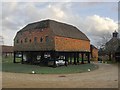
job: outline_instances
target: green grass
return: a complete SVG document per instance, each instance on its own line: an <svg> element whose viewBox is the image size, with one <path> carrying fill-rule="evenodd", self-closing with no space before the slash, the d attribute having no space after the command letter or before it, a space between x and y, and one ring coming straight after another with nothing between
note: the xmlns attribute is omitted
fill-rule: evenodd
<svg viewBox="0 0 120 90"><path fill-rule="evenodd" d="M13 57L8 57L6 58L2 58L2 63L12 63L13 61ZM20 62L21 60L21 58L16 58L16 62Z"/></svg>
<svg viewBox="0 0 120 90"><path fill-rule="evenodd" d="M4 60L3 58L2 67L2 71L4 72L8 72L23 73L32 73L30 72L34 71L38 74L58 74L73 73L77 73L88 72L88 69L94 70L98 68L99 67L93 64L87 64L73 65L68 65L67 67L65 66L58 67L56 68L44 66L30 65L18 63L12 63L13 58L5 58Z"/></svg>

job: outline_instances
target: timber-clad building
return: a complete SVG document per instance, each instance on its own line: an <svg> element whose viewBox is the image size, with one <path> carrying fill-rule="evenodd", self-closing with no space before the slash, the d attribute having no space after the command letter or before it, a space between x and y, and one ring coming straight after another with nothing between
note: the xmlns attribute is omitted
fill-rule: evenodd
<svg viewBox="0 0 120 90"><path fill-rule="evenodd" d="M120 54L118 53L120 53L119 49L120 45L120 38L118 37L118 33L119 32L115 31L113 32L113 36L105 45L106 54L109 56L109 60L114 60L118 61L119 60L120 61ZM119 58L119 59L116 59L116 57Z"/></svg>
<svg viewBox="0 0 120 90"><path fill-rule="evenodd" d="M16 61L16 55L17 53L21 53L22 55L22 63L25 61L34 63L33 62L39 59L37 58L40 57L39 60L41 61L46 60L46 55L50 58L56 59L57 58L61 58L59 57L64 56L65 61L67 61L70 63L72 63L72 59L74 58L74 64L80 63L79 57L83 58L82 59L81 63L84 63L84 58L87 58L89 64L90 62L90 41L86 35L74 26L48 19L49 20L45 20L37 22L31 23L25 26L24 28L17 32L17 33L14 39L14 64Z"/></svg>

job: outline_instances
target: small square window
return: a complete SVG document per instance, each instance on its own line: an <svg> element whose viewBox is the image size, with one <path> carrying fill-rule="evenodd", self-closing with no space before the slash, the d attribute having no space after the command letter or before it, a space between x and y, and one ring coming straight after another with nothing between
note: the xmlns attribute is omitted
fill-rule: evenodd
<svg viewBox="0 0 120 90"><path fill-rule="evenodd" d="M23 43L22 39L21 42L22 43Z"/></svg>
<svg viewBox="0 0 120 90"><path fill-rule="evenodd" d="M31 43L32 41L30 38L29 42Z"/></svg>
<svg viewBox="0 0 120 90"><path fill-rule="evenodd" d="M27 38L25 38L25 42L27 42Z"/></svg>
<svg viewBox="0 0 120 90"><path fill-rule="evenodd" d="M49 42L49 37L47 35L45 38L46 43L47 42Z"/></svg>
<svg viewBox="0 0 120 90"><path fill-rule="evenodd" d="M41 36L40 41L41 42L43 42L43 38Z"/></svg>

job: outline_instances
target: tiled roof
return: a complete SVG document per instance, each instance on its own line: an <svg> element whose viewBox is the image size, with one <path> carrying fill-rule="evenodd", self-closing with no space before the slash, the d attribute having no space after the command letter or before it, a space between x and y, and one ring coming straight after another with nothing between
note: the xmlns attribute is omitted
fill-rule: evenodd
<svg viewBox="0 0 120 90"><path fill-rule="evenodd" d="M117 49L120 45L120 38L114 37L113 38L109 40L106 44L106 48L110 51L113 52L111 51L116 51Z"/></svg>
<svg viewBox="0 0 120 90"><path fill-rule="evenodd" d="M95 49L99 49L95 47L95 46L91 44L90 47Z"/></svg>
<svg viewBox="0 0 120 90"><path fill-rule="evenodd" d="M26 26L22 29L20 30L23 31L37 29L45 28L49 27L50 29L51 30L52 30L55 35L62 36L66 37L79 39L88 40L89 41L88 37L82 32L77 28L74 26L59 22L52 20L51 20L47 19L49 20L44 20L39 22L31 23Z"/></svg>
<svg viewBox="0 0 120 90"><path fill-rule="evenodd" d="M1 46L2 48L2 53L9 53L13 52L13 46L9 46L3 45Z"/></svg>

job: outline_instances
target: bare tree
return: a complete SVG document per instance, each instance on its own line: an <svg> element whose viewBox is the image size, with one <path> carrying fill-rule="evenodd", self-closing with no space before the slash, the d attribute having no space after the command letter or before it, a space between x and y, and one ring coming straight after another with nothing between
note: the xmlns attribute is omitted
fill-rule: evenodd
<svg viewBox="0 0 120 90"><path fill-rule="evenodd" d="M106 53L104 54L109 56L109 60L115 60L115 52L117 49L119 45L119 40L116 38L118 38L117 34L119 34L115 31L113 34L113 38L110 37L112 36L108 33L102 35L104 36L101 36L101 41L98 42L98 45L99 43L101 50L102 48L103 53Z"/></svg>
<svg viewBox="0 0 120 90"><path fill-rule="evenodd" d="M106 47L106 43L111 39L111 35L108 31L107 33L103 33L100 37L100 40L98 40L97 45L99 47L100 51L99 52L99 56L103 56L101 58L101 60L104 55L104 59L109 59L105 56L107 55Z"/></svg>
<svg viewBox="0 0 120 90"><path fill-rule="evenodd" d="M100 39L97 43L97 46L100 48L105 49L105 44L111 39L111 35L108 31L107 33L103 33L100 37Z"/></svg>

